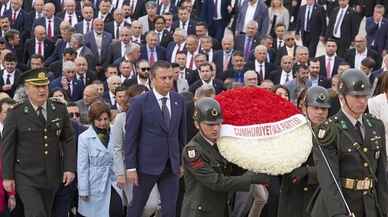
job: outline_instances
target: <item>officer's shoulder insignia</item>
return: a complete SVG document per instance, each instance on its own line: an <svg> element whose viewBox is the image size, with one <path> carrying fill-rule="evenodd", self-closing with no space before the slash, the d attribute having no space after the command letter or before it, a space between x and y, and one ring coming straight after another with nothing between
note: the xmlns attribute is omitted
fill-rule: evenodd
<svg viewBox="0 0 388 217"><path fill-rule="evenodd" d="M333 142L336 136L335 124L333 122L329 122L329 120L320 125L315 129L317 140L320 145L327 145Z"/></svg>

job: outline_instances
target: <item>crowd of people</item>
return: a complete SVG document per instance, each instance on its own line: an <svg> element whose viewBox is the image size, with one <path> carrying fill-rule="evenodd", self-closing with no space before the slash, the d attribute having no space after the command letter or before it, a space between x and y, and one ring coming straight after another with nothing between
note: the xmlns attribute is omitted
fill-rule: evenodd
<svg viewBox="0 0 388 217"><path fill-rule="evenodd" d="M317 178L305 165L289 177L248 174L245 181L223 179L227 174L219 161L207 160L209 152L197 157L202 150L196 150L203 143L213 146L217 140L205 133L222 123L218 119L210 124L202 124L208 117L193 120L193 113L204 111L196 102L210 105L220 113L218 105L210 99L223 91L234 88L263 88L294 104L305 114L314 107L322 107L327 114L314 111L322 119L311 122L316 127L329 117L354 106L343 97L350 92L340 92L344 85L359 90L353 84L344 84L345 72L353 68L363 73L368 79L368 112L383 121L386 130L383 139L388 135L388 20L385 16L386 2L337 0L67 0L0 0L0 121L3 185L0 191L0 216L52 217L78 216L93 217L208 216L259 217L308 216L307 205L318 185L305 182L294 188L308 192L309 196L297 199L302 202L291 208L290 203L297 196L283 193L292 191L294 178L306 179ZM211 205L219 196L212 191L239 191ZM320 104L313 104L318 92L327 96ZM364 216L386 216L386 212L373 215L355 209ZM324 55L318 55L317 44L324 44ZM220 182L210 174L223 174ZM202 160L208 163L206 171L202 169ZM345 213L330 213L329 216L339 216ZM233 168L239 175L245 170ZM191 139L196 141L184 149ZM314 164L311 154L308 165ZM365 21L365 30L359 26ZM325 175L318 172L318 179ZM201 183L198 188L195 178Z"/></svg>

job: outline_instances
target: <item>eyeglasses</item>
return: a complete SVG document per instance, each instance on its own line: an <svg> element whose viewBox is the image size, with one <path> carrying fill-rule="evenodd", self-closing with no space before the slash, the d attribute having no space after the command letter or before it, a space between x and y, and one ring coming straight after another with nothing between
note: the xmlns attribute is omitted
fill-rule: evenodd
<svg viewBox="0 0 388 217"><path fill-rule="evenodd" d="M144 67L146 68L140 68L140 70L145 71L149 71L151 69L148 67Z"/></svg>
<svg viewBox="0 0 388 217"><path fill-rule="evenodd" d="M76 118L80 117L80 113L78 112L69 112L69 115L72 117L76 117Z"/></svg>
<svg viewBox="0 0 388 217"><path fill-rule="evenodd" d="M287 38L286 41L292 41L296 39L293 38Z"/></svg>

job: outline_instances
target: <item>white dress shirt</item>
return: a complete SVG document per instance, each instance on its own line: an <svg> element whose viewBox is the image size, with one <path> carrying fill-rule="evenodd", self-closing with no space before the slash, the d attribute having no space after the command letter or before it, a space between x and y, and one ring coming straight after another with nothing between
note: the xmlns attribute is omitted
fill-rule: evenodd
<svg viewBox="0 0 388 217"><path fill-rule="evenodd" d="M244 23L242 31L245 32L246 28L247 25L249 21L254 20L253 17L254 19L255 10L256 12L257 5L259 1L255 1L257 2L252 5L252 4L248 2L248 5L247 10L245 16Z"/></svg>
<svg viewBox="0 0 388 217"><path fill-rule="evenodd" d="M261 80L259 79L264 80L265 78L265 62L259 63L256 59L255 62L255 71L259 73L260 73L261 70L262 74L258 76L260 76L262 77L258 79Z"/></svg>
<svg viewBox="0 0 388 217"><path fill-rule="evenodd" d="M9 73L5 70L3 72L3 80L5 85L6 83L7 78L9 75L10 85L13 85L14 84L15 72L16 71Z"/></svg>
<svg viewBox="0 0 388 217"><path fill-rule="evenodd" d="M78 22L78 21L76 13L70 14L72 15L68 14L66 11L64 18L64 22L65 21L69 22L70 19L68 18L71 16L71 26L74 27Z"/></svg>
<svg viewBox="0 0 388 217"><path fill-rule="evenodd" d="M366 58L367 56L367 49L365 49L365 51L361 53L358 53L356 49L356 53L354 63L354 68L359 69L360 69L361 64L362 60Z"/></svg>
<svg viewBox="0 0 388 217"><path fill-rule="evenodd" d="M282 69L280 81L280 85L284 85L288 82L292 81L294 79L293 76L292 71L288 72L288 73L283 70ZM288 80L286 83L287 77L288 75Z"/></svg>
<svg viewBox="0 0 388 217"><path fill-rule="evenodd" d="M154 89L152 90L157 100L159 106L162 111L162 100L160 100L164 97L166 97L167 98L166 105L170 114L170 118L171 116L171 103L170 96L169 92L166 96L164 96L159 93Z"/></svg>

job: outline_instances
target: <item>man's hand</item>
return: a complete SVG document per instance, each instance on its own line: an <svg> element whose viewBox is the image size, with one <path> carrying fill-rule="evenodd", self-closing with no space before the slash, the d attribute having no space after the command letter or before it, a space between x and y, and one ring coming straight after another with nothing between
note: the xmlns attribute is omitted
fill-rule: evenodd
<svg viewBox="0 0 388 217"><path fill-rule="evenodd" d="M300 182L300 180L302 180L308 173L308 171L306 167L301 167L294 169L291 173L291 179L293 184L296 184Z"/></svg>
<svg viewBox="0 0 388 217"><path fill-rule="evenodd" d="M125 177L124 175L120 175L118 176L117 177L117 183L118 187L122 189L125 188L126 184L127 186L126 182Z"/></svg>
<svg viewBox="0 0 388 217"><path fill-rule="evenodd" d="M10 192L15 192L15 180L5 180L7 179L3 180L3 186L6 191L12 193Z"/></svg>
<svg viewBox="0 0 388 217"><path fill-rule="evenodd" d="M68 90L68 83L69 83L66 77L63 76L61 80L61 83L62 87L64 90Z"/></svg>
<svg viewBox="0 0 388 217"><path fill-rule="evenodd" d="M12 211L16 206L16 199L14 195L13 195L9 197L8 200L8 208Z"/></svg>
<svg viewBox="0 0 388 217"><path fill-rule="evenodd" d="M65 173L64 171L63 180L64 186L68 186L74 179L75 178L75 174L72 172L66 171Z"/></svg>
<svg viewBox="0 0 388 217"><path fill-rule="evenodd" d="M136 171L127 171L127 176L128 182L136 186L138 186L138 176Z"/></svg>

